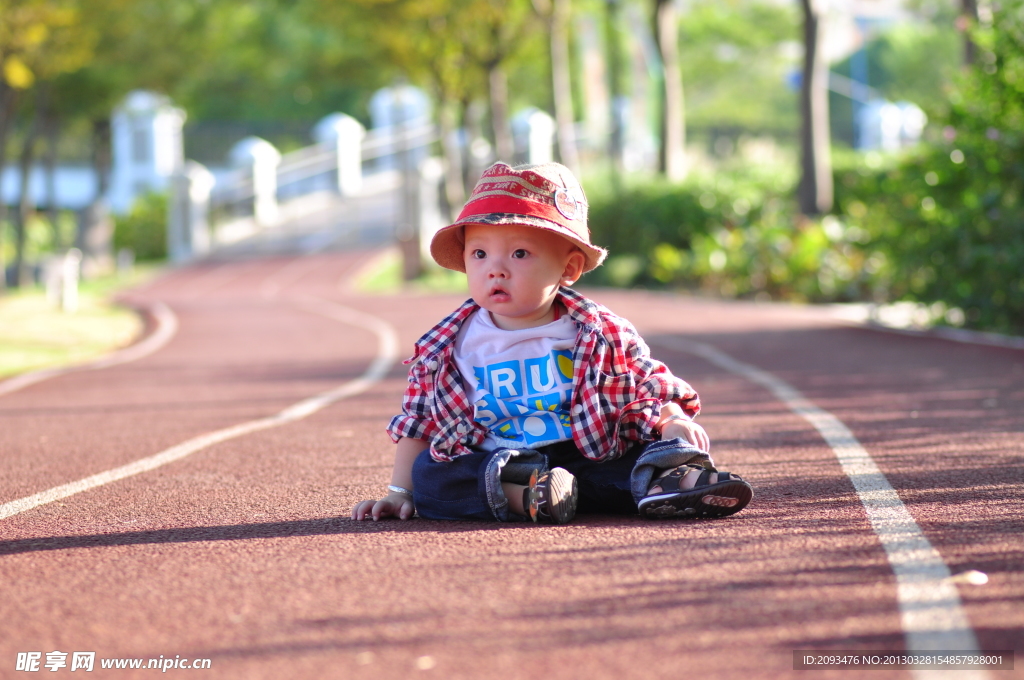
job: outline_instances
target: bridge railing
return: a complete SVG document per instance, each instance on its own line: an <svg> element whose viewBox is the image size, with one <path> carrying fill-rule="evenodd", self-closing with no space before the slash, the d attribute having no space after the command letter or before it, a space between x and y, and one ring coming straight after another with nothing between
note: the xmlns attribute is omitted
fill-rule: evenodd
<svg viewBox="0 0 1024 680"><path fill-rule="evenodd" d="M421 250L427 223L439 220L439 208L441 165L432 152L440 137L436 126L424 120L366 131L358 121L343 114L334 114L317 125L314 144L283 154L262 138L249 137L236 144L230 155L233 167L216 178L198 163L189 162L173 180L168 234L170 259L181 262L205 254L218 245L236 241L328 205L324 197L339 196L348 199L386 190L398 190L396 241L411 253ZM525 115L517 133L518 159L541 164L552 159L553 120L545 113L533 109Z"/></svg>

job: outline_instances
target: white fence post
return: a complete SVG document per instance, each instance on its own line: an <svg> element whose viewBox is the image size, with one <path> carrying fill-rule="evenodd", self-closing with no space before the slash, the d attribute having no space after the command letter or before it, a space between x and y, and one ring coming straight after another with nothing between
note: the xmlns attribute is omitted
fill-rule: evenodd
<svg viewBox="0 0 1024 680"><path fill-rule="evenodd" d="M418 166L417 215L417 226L422 257L424 261L430 262L432 258L429 248L430 243L435 233L447 223L442 213L440 202L444 172L443 162L438 158L432 157L423 160Z"/></svg>
<svg viewBox="0 0 1024 680"><path fill-rule="evenodd" d="M112 114L111 125L112 165L108 199L112 210L119 214L127 213L137 195L147 190L163 190L174 173L180 169L183 162L183 145L182 130L186 115L184 111L174 107L165 95L139 90L131 92Z"/></svg>
<svg viewBox="0 0 1024 680"><path fill-rule="evenodd" d="M251 174L253 189L253 212L256 223L262 227L271 226L277 222L279 217L278 205L276 196L277 188L277 169L282 156L271 143L258 137L252 136L242 140L234 146L229 155L234 167L247 169Z"/></svg>
<svg viewBox="0 0 1024 680"><path fill-rule="evenodd" d="M78 310L79 302L79 292L78 288L80 272L80 267L82 260L82 252L76 248L71 248L63 258L61 305L63 311L73 313Z"/></svg>
<svg viewBox="0 0 1024 680"><path fill-rule="evenodd" d="M49 302L65 312L72 313L77 311L79 304L79 294L78 287L83 257L82 251L77 248L71 248L66 253L49 257L46 261L44 270L46 293Z"/></svg>
<svg viewBox="0 0 1024 680"><path fill-rule="evenodd" d="M552 162L554 158L553 148L554 144L555 122L551 116L542 110L533 108L522 111L513 118L512 123L513 130L519 151L527 164L540 164Z"/></svg>
<svg viewBox="0 0 1024 680"><path fill-rule="evenodd" d="M316 126L313 133L314 139L323 146L333 146L337 154L337 189L342 196L356 196L362 191L362 142L366 134L365 128L355 119L345 114L335 113L324 118Z"/></svg>
<svg viewBox="0 0 1024 680"><path fill-rule="evenodd" d="M211 245L209 218L210 194L215 182L214 177L203 165L193 161L187 161L183 169L172 177L167 232L169 258L176 263L185 261L208 253Z"/></svg>

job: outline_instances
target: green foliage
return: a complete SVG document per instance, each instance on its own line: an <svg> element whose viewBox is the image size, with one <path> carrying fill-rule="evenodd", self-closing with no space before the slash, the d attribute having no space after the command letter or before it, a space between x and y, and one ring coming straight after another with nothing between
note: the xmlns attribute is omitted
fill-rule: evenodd
<svg viewBox="0 0 1024 680"><path fill-rule="evenodd" d="M858 299L870 291L876 265L861 247L864 231L847 225L833 215L818 221L799 221L791 178L748 171L691 179L681 186L654 181L627 189L621 196L589 185L591 229L594 241L611 249L607 264L590 275L593 283L623 286L634 285L684 287L722 295L817 301Z"/></svg>
<svg viewBox="0 0 1024 680"><path fill-rule="evenodd" d="M168 198L165 193L150 192L138 197L127 214L115 217L114 249L128 248L134 251L137 260L163 260L167 254L167 231Z"/></svg>
<svg viewBox="0 0 1024 680"><path fill-rule="evenodd" d="M377 59L368 42L372 34L349 24L346 31L314 14L312 3L271 0L235 0L195 8L197 22L201 23L203 39L200 47L208 55L206 67L183 74L173 93L176 102L185 106L194 120L243 121L312 121L333 111L362 112L369 92L388 83L397 74L392 66Z"/></svg>
<svg viewBox="0 0 1024 680"><path fill-rule="evenodd" d="M696 288L717 294L811 300L853 299L862 295L868 284L863 278L865 258L858 245L862 232L849 228L835 217L798 223L797 207L793 197L794 179L778 172L768 173L754 166L744 170L694 177L681 184L652 180L626 188L622 194L612 193L593 182L589 184L591 230L595 242L610 249L608 263L591 274L593 283L621 286L639 285Z"/></svg>
<svg viewBox="0 0 1024 680"><path fill-rule="evenodd" d="M918 301L945 312L946 323L1024 334L1024 1L1016 0L995 9L991 27L973 32L979 55L977 64L955 84L947 108L933 119L938 138L901 157L838 151L835 155L836 209L818 222L798 218L790 180L747 172L720 173L675 186L654 182L628 188L619 194L588 183L594 241L612 248L608 264L592 274L594 283L690 287L727 295L748 295L801 300Z"/></svg>
<svg viewBox="0 0 1024 680"><path fill-rule="evenodd" d="M14 89L22 90L30 88L39 80L78 69L90 59L97 37L83 17L88 11L89 2L82 0L10 0L0 4L0 80Z"/></svg>
<svg viewBox="0 0 1024 680"><path fill-rule="evenodd" d="M867 82L881 97L890 101L908 101L920 106L931 119L939 119L948 114L949 84L954 80L962 60L962 36L955 28L952 17L944 17L939 21L921 21L895 25L871 40L861 52L831 66L833 72L853 78L853 60L860 58L865 60ZM853 104L848 97L830 91L830 116L833 138L853 145Z"/></svg>
<svg viewBox="0 0 1024 680"><path fill-rule="evenodd" d="M926 147L889 170L840 172L836 182L838 207L866 231L890 263L888 293L891 298L941 302L963 310L968 326L1024 333L1024 133L1024 3L1018 1L996 10L992 28L974 35L980 49L978 64L963 78L952 99L942 141Z"/></svg>
<svg viewBox="0 0 1024 680"><path fill-rule="evenodd" d="M56 230L44 213L35 213L30 216L26 224L24 257L30 262L37 262L50 253L66 248L73 244L76 230L76 217L71 210L58 212ZM0 262L11 263L15 257L15 229L10 221L0 222L0 230L3 230L0 240Z"/></svg>
<svg viewBox="0 0 1024 680"><path fill-rule="evenodd" d="M687 126L695 132L735 128L758 132L770 132L786 136L797 128L797 93L785 86L787 72L800 65L798 3L783 4L761 1L724 0L719 2L691 3L690 9L680 17L680 52L687 111Z"/></svg>

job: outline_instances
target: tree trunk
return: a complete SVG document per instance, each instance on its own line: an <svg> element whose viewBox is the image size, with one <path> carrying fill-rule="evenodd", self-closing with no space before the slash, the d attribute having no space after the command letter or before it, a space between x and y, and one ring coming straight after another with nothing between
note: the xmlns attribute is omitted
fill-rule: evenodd
<svg viewBox="0 0 1024 680"><path fill-rule="evenodd" d="M109 118L93 120L93 163L97 178L97 191L94 201L102 200L107 193L109 187L110 173L112 163L111 156L111 124Z"/></svg>
<svg viewBox="0 0 1024 680"><path fill-rule="evenodd" d="M970 34L970 30L977 24L979 18L977 0L961 0L961 14L958 23L958 27L964 35L964 66L970 66L975 63L977 52L977 47Z"/></svg>
<svg viewBox="0 0 1024 680"><path fill-rule="evenodd" d="M798 200L801 213L808 216L817 215L832 209L833 199L828 100L828 69L819 50L821 31L821 12L816 0L801 0L804 17L804 28L803 33L805 52L800 102L801 112L801 177L798 189Z"/></svg>
<svg viewBox="0 0 1024 680"><path fill-rule="evenodd" d="M499 160L510 164L514 162L514 144L509 121L508 106L507 78L500 60L492 63L487 68L488 73L490 109L496 152Z"/></svg>
<svg viewBox="0 0 1024 680"><path fill-rule="evenodd" d="M15 258L14 262L15 276L14 287L19 287L31 283L25 257L25 251L27 224L34 210L31 194L31 176L32 164L35 158L35 151L36 141L41 127L40 100L43 94L37 94L37 105L31 121L27 135L24 141L19 161L20 193L18 209L15 214Z"/></svg>
<svg viewBox="0 0 1024 680"><path fill-rule="evenodd" d="M44 158L44 170L47 217L53 233L53 246L55 251L60 251L63 247L59 224L59 211L57 203L56 184L57 150L60 129L59 121L52 111L46 111L44 119L43 134L46 140L46 154Z"/></svg>
<svg viewBox="0 0 1024 680"><path fill-rule="evenodd" d="M680 181L685 178L686 172L685 145L685 118L683 85L678 53L678 24L674 0L655 0L655 35L659 50L663 68L663 76L661 121L661 146L659 156L659 168L669 180Z"/></svg>
<svg viewBox="0 0 1024 680"><path fill-rule="evenodd" d="M624 169L623 155L624 151L624 140L623 117L620 110L623 90L622 83L623 62L622 49L618 28L620 20L620 0L606 0L606 43L609 79L610 117L610 133L608 143L608 151L612 162L611 164L614 184L618 189L620 181L620 174Z"/></svg>
<svg viewBox="0 0 1024 680"><path fill-rule="evenodd" d="M551 52L553 97L559 153L561 162L574 173L579 173L579 161L576 141L571 82L569 39L569 25L571 13L571 0L554 0L550 22L550 48Z"/></svg>
<svg viewBox="0 0 1024 680"><path fill-rule="evenodd" d="M11 87L0 77L0 177L2 179L6 165L6 150L8 133L14 116L18 90ZM6 263L4 259L4 243L6 232L4 225L7 215L7 203L0 195L0 292L6 288Z"/></svg>
<svg viewBox="0 0 1024 680"><path fill-rule="evenodd" d="M454 104L442 97L439 104L438 116L444 160L444 187L449 219L453 221L465 202L466 197L464 183L462 155L462 150L456 137L457 131L455 120Z"/></svg>

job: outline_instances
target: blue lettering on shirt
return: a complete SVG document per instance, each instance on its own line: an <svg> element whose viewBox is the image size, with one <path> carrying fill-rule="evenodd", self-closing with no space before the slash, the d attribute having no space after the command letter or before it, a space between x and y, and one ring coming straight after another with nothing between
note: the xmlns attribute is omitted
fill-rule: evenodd
<svg viewBox="0 0 1024 680"><path fill-rule="evenodd" d="M513 360L485 366L486 381L484 388L500 399L519 397L523 396L523 389L522 370L519 361Z"/></svg>
<svg viewBox="0 0 1024 680"><path fill-rule="evenodd" d="M497 437L517 443L525 447L542 445L572 438L569 408L572 391L573 364L571 351L557 350L543 356L522 360L504 361L473 368L478 387L485 394L476 401L474 419L486 427Z"/></svg>

